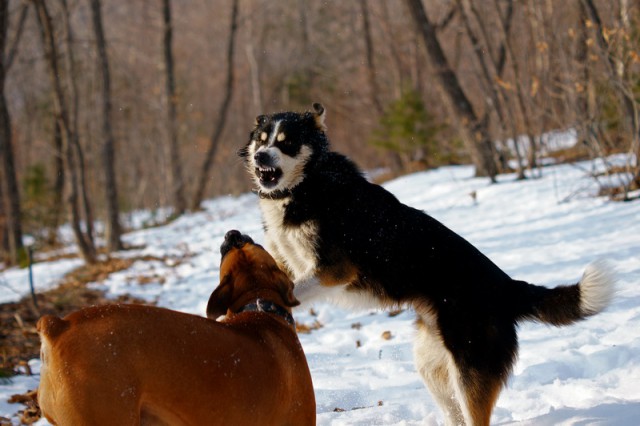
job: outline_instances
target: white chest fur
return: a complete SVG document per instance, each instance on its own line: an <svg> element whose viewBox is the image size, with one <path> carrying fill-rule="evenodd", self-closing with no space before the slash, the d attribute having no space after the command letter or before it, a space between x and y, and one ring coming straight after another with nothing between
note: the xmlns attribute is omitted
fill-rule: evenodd
<svg viewBox="0 0 640 426"><path fill-rule="evenodd" d="M284 226L283 222L287 200L278 200L260 199L260 205L266 226L266 248L276 259L290 269L296 280L314 273L317 263L316 245L317 237L317 224L311 221L303 223L299 226Z"/></svg>

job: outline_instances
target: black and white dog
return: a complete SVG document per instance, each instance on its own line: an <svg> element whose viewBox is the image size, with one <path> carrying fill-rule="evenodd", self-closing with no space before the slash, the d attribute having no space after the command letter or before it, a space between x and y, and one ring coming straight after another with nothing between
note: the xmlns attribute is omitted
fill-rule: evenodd
<svg viewBox="0 0 640 426"><path fill-rule="evenodd" d="M314 112L285 112L257 117L249 142L240 152L257 186L266 234L266 248L295 281L295 297L303 303L318 299L330 299L347 306L412 307L417 314L417 336L414 348L416 367L444 412L447 424L488 425L494 404L513 367L518 351L516 325L526 319L557 325L567 325L602 311L610 302L614 285L613 273L606 263L598 262L589 265L579 283L551 289L512 279L470 243L425 213L400 203L391 193L365 179L354 163L341 154L330 151L324 123L325 111L321 104L313 104Z"/></svg>

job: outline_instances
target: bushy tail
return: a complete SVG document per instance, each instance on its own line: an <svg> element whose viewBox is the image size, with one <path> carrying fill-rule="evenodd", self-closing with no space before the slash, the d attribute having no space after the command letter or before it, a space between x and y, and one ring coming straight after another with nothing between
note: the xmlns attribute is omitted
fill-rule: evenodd
<svg viewBox="0 0 640 426"><path fill-rule="evenodd" d="M556 287L551 289L522 282L524 293L519 294L526 299L522 301L522 310L519 317L525 319L532 319L554 325L567 325L596 314L604 310L610 303L615 292L616 273L606 260L599 260L588 265L580 281L576 284Z"/></svg>

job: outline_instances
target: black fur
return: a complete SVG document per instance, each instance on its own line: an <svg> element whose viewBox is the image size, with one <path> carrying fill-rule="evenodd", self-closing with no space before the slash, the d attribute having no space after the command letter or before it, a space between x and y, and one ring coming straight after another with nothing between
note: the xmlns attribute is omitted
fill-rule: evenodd
<svg viewBox="0 0 640 426"><path fill-rule="evenodd" d="M368 182L354 163L345 156L329 150L329 144L322 127L318 126L317 115L325 111L316 109L316 113L283 113L261 117L248 145L243 151L246 158L250 144L279 119L288 137L288 146L280 148L284 154L294 157L305 143L313 149L313 154L304 167L304 179L294 187L287 190L281 226L292 231L304 224L315 224L317 231L314 242L316 271L329 270L346 261L357 270L357 277L344 285L355 291L365 291L379 299L382 306L410 306L426 308L436 320L439 334L463 377L479 377L477 387L481 387L483 380L498 380L504 383L513 365L517 352L517 323L525 318L557 325L566 324L582 319L585 315L580 310L580 290L578 284L550 289L514 280L470 243L435 219L421 211L403 204L382 187ZM266 234L272 231L266 223Z"/></svg>
<svg viewBox="0 0 640 426"><path fill-rule="evenodd" d="M291 201L287 206L284 221L287 226L296 226L308 221L319 223L318 248L318 263L320 267L330 267L332 263L344 257L349 258L359 269L358 281L349 284L390 299L399 305L425 299L434 309L445 344L459 361L503 373L516 349L515 320L532 311L525 298L517 297L519 291L538 292L524 283L515 283L499 268L468 242L425 213L402 204L391 194L380 186L369 183L346 157L336 153L328 153L309 165L304 181L292 191Z"/></svg>

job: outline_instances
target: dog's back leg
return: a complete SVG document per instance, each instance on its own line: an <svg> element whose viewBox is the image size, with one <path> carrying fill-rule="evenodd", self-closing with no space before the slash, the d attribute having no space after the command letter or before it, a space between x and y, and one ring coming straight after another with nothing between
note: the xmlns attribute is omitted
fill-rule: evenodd
<svg viewBox="0 0 640 426"><path fill-rule="evenodd" d="M465 420L465 424L471 426L489 426L492 411L503 384L502 379L492 374L484 373L477 370L461 368L458 367L458 372L451 374L457 376L457 383L453 384L456 389L456 396L461 405Z"/></svg>
<svg viewBox="0 0 640 426"><path fill-rule="evenodd" d="M450 353L445 347L433 320L428 316L420 316L417 322L417 332L414 347L414 358L417 369L445 416L445 425L450 426L457 426L465 423L465 417L459 403L456 386L458 382L457 378L450 375L457 372L453 359Z"/></svg>
<svg viewBox="0 0 640 426"><path fill-rule="evenodd" d="M464 356L455 356L446 347L434 317L429 314L420 314L417 324L417 333L414 348L414 356L417 369L440 407L444 411L446 425L488 426L493 408L510 370L510 361L515 355L516 347L508 348L501 346L502 351L492 344L481 345L484 349L481 359L492 359L497 363L489 368L480 368L470 363L473 358L465 360ZM509 330L504 331L510 335ZM501 358L506 354L507 358Z"/></svg>
<svg viewBox="0 0 640 426"><path fill-rule="evenodd" d="M456 328L448 329L445 338L447 345L451 352L454 362L450 364L449 376L453 378L456 395L465 419L465 424L469 426L489 426L492 411L501 390L511 372L512 367L517 355L517 336L514 322L507 317L495 317L489 320L472 322L468 319L458 319Z"/></svg>

